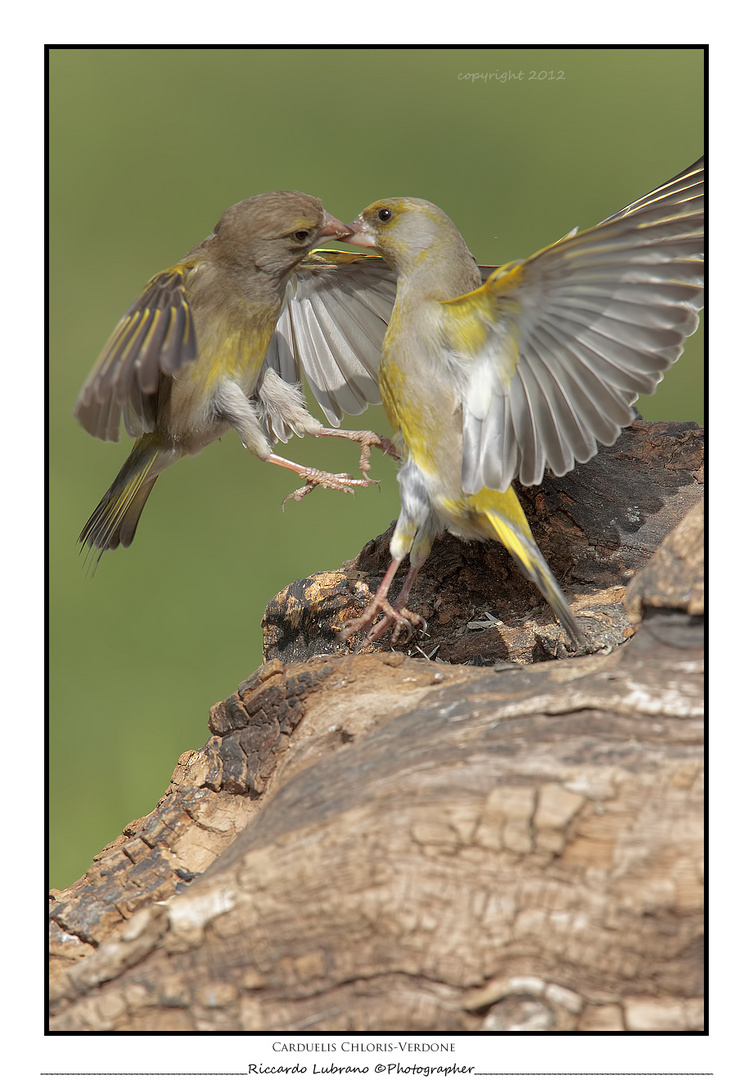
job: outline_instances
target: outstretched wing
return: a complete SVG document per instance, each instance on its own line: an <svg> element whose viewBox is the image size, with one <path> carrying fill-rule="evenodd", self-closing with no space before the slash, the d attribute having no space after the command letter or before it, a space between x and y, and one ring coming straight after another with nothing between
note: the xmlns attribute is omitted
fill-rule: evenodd
<svg viewBox="0 0 753 1080"><path fill-rule="evenodd" d="M289 284L284 308L265 358L265 364L288 382L299 382L304 374L317 401L331 424L338 425L344 413L359 414L370 404L379 402L377 375L384 334L390 319L396 291L396 275L379 256L331 250L317 250L308 255L297 268Z"/></svg>
<svg viewBox="0 0 753 1080"><path fill-rule="evenodd" d="M631 405L639 395L653 392L668 367L680 357L685 339L696 330L703 299L703 210L704 168L702 159L676 177L584 233L573 233L523 262L500 267L478 290L445 304L446 348L458 361L465 378L462 481L467 493L486 487L504 491L516 475L526 485L540 483L546 466L560 476L597 453L597 442L612 444L632 417Z"/></svg>
<svg viewBox="0 0 753 1080"><path fill-rule="evenodd" d="M135 437L154 429L159 385L162 376L175 374L182 366L195 360L197 355L196 333L185 289L185 276L193 270L182 264L155 275L138 298L121 319L105 346L76 403L74 414L89 433L106 441L119 441L121 416L129 435Z"/></svg>

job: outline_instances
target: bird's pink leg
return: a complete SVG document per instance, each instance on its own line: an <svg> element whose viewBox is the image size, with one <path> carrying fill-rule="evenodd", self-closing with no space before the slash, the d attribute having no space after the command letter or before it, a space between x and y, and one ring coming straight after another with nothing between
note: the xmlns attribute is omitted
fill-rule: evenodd
<svg viewBox="0 0 753 1080"><path fill-rule="evenodd" d="M377 640L393 625L392 644L396 643L402 631L406 631L408 640L413 636L415 628L426 629L426 621L420 616L404 607L420 567L412 566L407 576L394 607L387 602L387 594L395 574L402 560L393 558L374 597L361 616L346 623L339 635L341 640L346 640L356 632L364 628L381 612L384 616L369 633L366 640L370 642Z"/></svg>

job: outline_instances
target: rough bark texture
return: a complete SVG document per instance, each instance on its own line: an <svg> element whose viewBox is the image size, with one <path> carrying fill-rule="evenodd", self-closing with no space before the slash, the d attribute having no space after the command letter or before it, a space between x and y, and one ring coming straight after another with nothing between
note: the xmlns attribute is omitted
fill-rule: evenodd
<svg viewBox="0 0 753 1080"><path fill-rule="evenodd" d="M267 662L212 712L207 746L183 755L166 794L152 814L128 826L80 881L53 896L51 907L51 1027L52 1031L695 1030L703 1025L703 573L702 432L694 425L648 425L638 422L612 450L533 494L536 537L582 617L591 655L567 656L561 632L499 548L441 540L416 583L417 608L430 622L425 649L448 663L412 659L405 651L334 652L336 630L362 606L386 564L382 537L342 570L292 585L272 602L265 616ZM566 551L576 552L568 576ZM543 655L561 660L530 664Z"/></svg>
<svg viewBox="0 0 753 1080"><path fill-rule="evenodd" d="M645 565L665 537L703 495L704 431L694 423L652 424L637 420L612 447L603 448L596 457L562 478L547 476L540 487L517 489L538 544L570 602L591 650L623 642L632 632L622 604L625 583ZM503 547L497 544L468 543L447 535L437 541L411 592L410 608L428 620L429 637L416 639L403 651L447 662L487 665L499 661L528 663L567 655L567 637L533 584L523 576ZM291 584L269 603L263 622L265 656L289 662L323 654L390 650L389 637L365 646L362 634L343 645L336 637L345 622L360 613L374 593L389 562L390 528L337 571L330 571ZM395 595L408 569L406 564L396 576Z"/></svg>

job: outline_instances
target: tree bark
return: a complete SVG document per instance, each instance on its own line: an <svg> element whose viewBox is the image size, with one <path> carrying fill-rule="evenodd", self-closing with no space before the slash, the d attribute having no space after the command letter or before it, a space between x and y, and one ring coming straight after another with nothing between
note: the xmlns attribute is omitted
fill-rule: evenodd
<svg viewBox="0 0 753 1080"><path fill-rule="evenodd" d="M288 586L265 612L265 664L210 714L211 737L203 749L183 754L165 796L151 815L126 827L79 882L53 895L51 907L51 1029L55 1031L312 1031L697 1030L703 1026L703 594L702 431L694 425L637 423L596 459L524 496L537 540L572 601L589 642L583 656L568 655L563 633L501 548L439 540L416 585L416 609L428 619L430 635L414 658L383 643L338 645L335 633L364 605L386 565L386 533L340 570Z"/></svg>

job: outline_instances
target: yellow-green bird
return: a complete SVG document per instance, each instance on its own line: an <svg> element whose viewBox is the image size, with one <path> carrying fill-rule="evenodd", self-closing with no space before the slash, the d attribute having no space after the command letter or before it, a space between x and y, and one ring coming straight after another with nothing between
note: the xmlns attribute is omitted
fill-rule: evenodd
<svg viewBox="0 0 753 1080"><path fill-rule="evenodd" d="M305 481L293 496L299 499L316 485L345 491L372 482L301 466L272 452L272 444L291 435L338 436L360 442L364 477L373 444L390 453L390 443L371 433L329 429L308 413L298 382L304 372L331 423L338 424L344 411L358 413L377 399L376 364L396 285L387 267L370 265L367 282L363 280L363 264L376 261L343 251L311 252L320 239L346 237L344 224L325 212L319 199L296 191L281 191L250 197L225 211L211 235L171 267L154 276L116 327L79 397L74 413L88 433L110 442L119 440L121 420L136 442L123 467L82 530L79 541L99 551L131 544L143 508L159 474L186 454L195 454L233 428L255 456L293 470Z"/></svg>
<svg viewBox="0 0 753 1080"><path fill-rule="evenodd" d="M698 163L591 229L572 233L526 260L501 266L485 279L453 222L438 206L418 198L386 198L370 204L350 225L349 243L374 248L397 274L397 294L378 369L379 389L400 456L401 511L391 542L392 561L374 598L361 616L343 627L344 639L384 614L368 636L372 641L393 627L393 640L425 622L405 606L411 586L437 535L446 530L465 539L490 539L502 542L542 593L577 646L582 640L578 625L533 536L510 482L517 476L524 485L540 484L546 467L561 476L596 453L597 443L612 444L632 417L631 405L640 394L651 393L697 327L703 287L703 161ZM410 551L411 568L393 607L386 597L398 565Z"/></svg>

